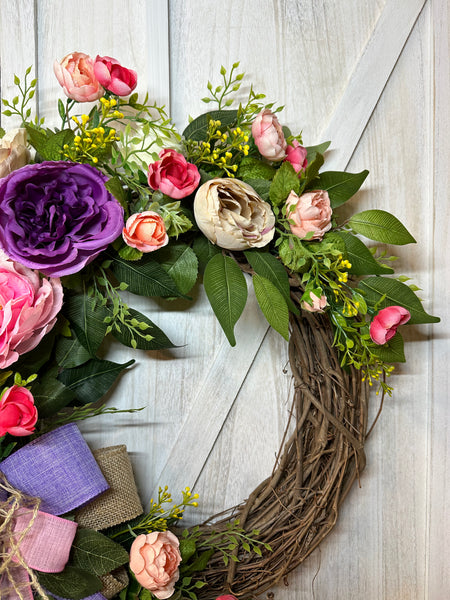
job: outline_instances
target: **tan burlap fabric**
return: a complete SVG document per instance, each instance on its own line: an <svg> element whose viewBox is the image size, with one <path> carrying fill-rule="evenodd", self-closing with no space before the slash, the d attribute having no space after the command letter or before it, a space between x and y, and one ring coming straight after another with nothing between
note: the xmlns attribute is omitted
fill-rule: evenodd
<svg viewBox="0 0 450 600"><path fill-rule="evenodd" d="M112 598L128 585L129 580L127 572L124 567L120 567L120 568L100 578L103 584L101 592L108 600Z"/></svg>
<svg viewBox="0 0 450 600"><path fill-rule="evenodd" d="M104 529L132 519L143 513L143 508L136 487L131 463L125 445L118 445L92 451L94 456L105 478L110 486L110 489L81 509L76 514L76 520L80 526L96 530Z"/></svg>

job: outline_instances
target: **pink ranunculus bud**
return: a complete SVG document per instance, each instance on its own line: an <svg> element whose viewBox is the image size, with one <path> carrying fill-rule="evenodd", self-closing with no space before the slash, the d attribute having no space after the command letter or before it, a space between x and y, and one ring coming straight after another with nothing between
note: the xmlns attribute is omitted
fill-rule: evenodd
<svg viewBox="0 0 450 600"><path fill-rule="evenodd" d="M195 191L200 181L200 174L196 166L192 163L188 163L183 155L172 149L163 149L159 154L160 160L150 164L148 174L148 182L150 187L154 190L158 190L174 199L181 199L186 197Z"/></svg>
<svg viewBox="0 0 450 600"><path fill-rule="evenodd" d="M299 143L295 138L290 145L286 146L286 156L285 161L289 162L293 167L296 172L300 175L307 167L307 150L302 146Z"/></svg>
<svg viewBox="0 0 450 600"><path fill-rule="evenodd" d="M123 67L116 59L106 56L103 57L97 56L94 65L94 72L96 77L105 89L118 96L127 96L134 90L137 84L137 73L133 70Z"/></svg>
<svg viewBox="0 0 450 600"><path fill-rule="evenodd" d="M237 598L235 596L227 594L228 595L222 595L216 598L216 600L237 600Z"/></svg>
<svg viewBox="0 0 450 600"><path fill-rule="evenodd" d="M164 600L171 597L174 592L174 587L179 578L179 571L178 567L181 561L181 556L179 550L179 542L176 536L168 530L163 532L152 532L146 535L142 534L136 537L130 549L130 569L134 574L139 584L152 592L154 596L160 600Z"/></svg>
<svg viewBox="0 0 450 600"><path fill-rule="evenodd" d="M18 360L19 356L35 348L46 333L50 331L56 322L56 317L62 305L63 297L63 289L59 278L41 279L38 272L14 262L1 258L0 263L0 332L0 369L4 369Z"/></svg>
<svg viewBox="0 0 450 600"><path fill-rule="evenodd" d="M286 203L286 216L288 220L293 221L290 225L291 232L302 240L309 232L313 232L311 239L322 239L323 235L331 228L331 221L332 211L329 197L327 191L320 190L304 193L299 197L293 190L288 197Z"/></svg>
<svg viewBox="0 0 450 600"><path fill-rule="evenodd" d="M55 75L58 81L63 88L64 93L70 98L78 102L89 102L98 100L105 93L94 73L94 63L92 59L89 55L79 52L74 52L65 56L60 63L56 60L53 66Z"/></svg>
<svg viewBox="0 0 450 600"><path fill-rule="evenodd" d="M301 308L309 312L324 312L324 309L327 305L327 300L326 296L322 294L320 298L311 291L309 295L312 302L311 304L304 300L301 304Z"/></svg>
<svg viewBox="0 0 450 600"><path fill-rule="evenodd" d="M37 410L34 404L34 399L31 393L27 388L14 385L4 392L0 400L0 438L8 433L11 435L20 437L32 434L34 431L38 416Z"/></svg>
<svg viewBox="0 0 450 600"><path fill-rule="evenodd" d="M166 245L169 240L163 219L159 214L153 211L146 211L131 215L128 219L122 233L124 240L128 246L135 248L145 253L151 252L159 249Z"/></svg>
<svg viewBox="0 0 450 600"><path fill-rule="evenodd" d="M396 334L398 326L402 325L409 321L411 317L410 311L400 306L388 306L377 313L370 326L370 336L373 342L378 345L382 345L388 342Z"/></svg>
<svg viewBox="0 0 450 600"><path fill-rule="evenodd" d="M258 114L252 124L252 134L259 151L262 156L267 159L273 161L279 161L285 158L287 143L281 126L276 115L269 110L265 109Z"/></svg>

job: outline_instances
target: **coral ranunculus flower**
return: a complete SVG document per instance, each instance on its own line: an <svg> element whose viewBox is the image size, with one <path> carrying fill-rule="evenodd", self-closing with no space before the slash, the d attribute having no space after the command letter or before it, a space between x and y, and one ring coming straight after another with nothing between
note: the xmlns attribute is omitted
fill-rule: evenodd
<svg viewBox="0 0 450 600"><path fill-rule="evenodd" d="M40 279L38 273L19 264L5 259L0 259L0 369L4 369L18 360L19 356L35 348L45 334L49 332L55 324L57 315L61 308L63 299L63 289L59 279Z"/></svg>
<svg viewBox="0 0 450 600"><path fill-rule="evenodd" d="M65 94L70 98L78 102L90 102L95 101L104 95L104 91L94 73L94 62L90 56L80 52L74 52L65 56L61 62L55 61L53 67L56 78L62 87Z"/></svg>
<svg viewBox="0 0 450 600"><path fill-rule="evenodd" d="M0 400L0 438L7 433L20 437L29 435L34 432L35 426L38 416L37 410L34 404L34 399L31 393L27 388L14 385L6 390L3 394Z"/></svg>
<svg viewBox="0 0 450 600"><path fill-rule="evenodd" d="M92 260L120 235L123 227L123 208L105 187L106 177L91 165L58 161L27 165L0 181L0 245L11 259L53 277L76 273Z"/></svg>
<svg viewBox="0 0 450 600"><path fill-rule="evenodd" d="M128 219L122 233L123 238L127 245L137 249L145 253L154 251L159 249L167 244L169 240L163 219L159 214L153 211L146 211L131 215Z"/></svg>

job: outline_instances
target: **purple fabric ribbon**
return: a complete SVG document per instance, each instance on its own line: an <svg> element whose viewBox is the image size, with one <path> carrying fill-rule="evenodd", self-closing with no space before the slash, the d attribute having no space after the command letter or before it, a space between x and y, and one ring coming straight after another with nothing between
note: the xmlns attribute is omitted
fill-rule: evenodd
<svg viewBox="0 0 450 600"><path fill-rule="evenodd" d="M21 448L0 463L0 468L11 485L24 493L42 499L40 510L56 515L67 513L84 505L108 489L109 487L88 446L75 423L70 423L41 436Z"/></svg>
<svg viewBox="0 0 450 600"><path fill-rule="evenodd" d="M54 531L53 515L60 515L71 511L88 503L108 489L109 487L87 444L75 424L70 423L41 436L21 448L0 463L0 468L11 486L27 495L41 499L40 509L46 513L51 526L49 528L41 524L45 513L39 512L36 524L23 540L23 555L29 567L48 572L55 572L55 567L47 568L39 563L41 557L47 555L51 558L54 552L60 557L63 553L60 546L60 535ZM65 560L56 568L63 571L75 530L68 544ZM0 584L0 597L3 597L2 589L10 587L4 576ZM83 600L105 600L102 594L97 593ZM39 539L38 545L42 543L42 552L36 551L34 537ZM28 573L20 566L19 577L24 576L28 581ZM0 489L0 500L7 500L7 495L5 490ZM7 598L14 599L20 597L13 592L6 592ZM20 517L18 513L16 526L20 528ZM32 564L28 563L29 556L33 557ZM32 597L30 587L27 596ZM69 526L77 525L68 521Z"/></svg>

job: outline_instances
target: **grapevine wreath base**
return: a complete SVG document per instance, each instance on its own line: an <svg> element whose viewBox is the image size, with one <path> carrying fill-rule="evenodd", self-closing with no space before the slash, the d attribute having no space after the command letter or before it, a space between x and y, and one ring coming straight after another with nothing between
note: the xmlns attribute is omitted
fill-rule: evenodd
<svg viewBox="0 0 450 600"><path fill-rule="evenodd" d="M339 508L351 487L365 466L364 443L367 431L369 389L360 372L354 369L342 370L336 350L332 344L333 337L329 321L326 315L303 313L299 316L291 315L291 328L289 346L289 360L294 382L293 408L284 433L282 450L270 476L257 486L245 502L209 519L201 527L206 536L213 526L215 531L238 519L241 527L249 531L259 529L259 540L270 545L272 552L262 548L262 555L235 552L239 557L239 562L231 561L226 567L220 553L212 558L203 574L208 585L198 593L199 598L214 598L225 589L240 598L256 597L279 582L311 553L331 531L336 522ZM293 298L299 301L302 294L293 292Z"/></svg>

